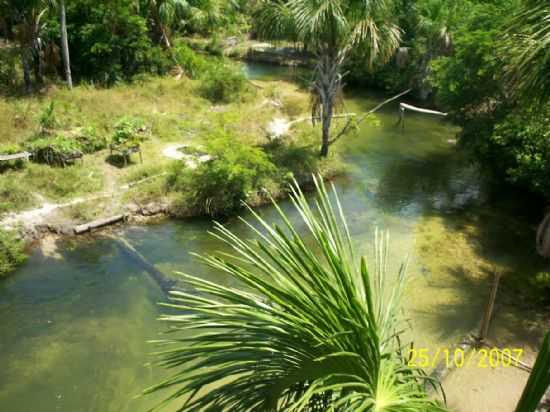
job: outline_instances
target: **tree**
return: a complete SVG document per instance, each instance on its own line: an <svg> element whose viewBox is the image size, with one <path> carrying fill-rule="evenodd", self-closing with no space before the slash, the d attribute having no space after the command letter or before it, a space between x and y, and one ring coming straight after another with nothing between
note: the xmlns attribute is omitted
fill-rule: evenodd
<svg viewBox="0 0 550 412"><path fill-rule="evenodd" d="M506 44L506 50L504 54L511 58L507 70L510 83L517 95L537 100L543 104L550 99L550 0L524 0L522 9L512 18L508 31L509 40Z"/></svg>
<svg viewBox="0 0 550 412"><path fill-rule="evenodd" d="M20 46L25 85L27 92L30 92L32 88L31 77L31 67L34 67L35 80L40 83L42 80L42 68L41 53L43 45L43 39L40 37L43 30L42 18L48 9L48 3L44 0L9 0L9 6L12 11L13 18L17 24L16 29L16 39Z"/></svg>
<svg viewBox="0 0 550 412"><path fill-rule="evenodd" d="M177 21L177 17L181 14L183 9L187 8L188 4L186 0L149 0L148 4L153 22L154 29L156 33L157 41L167 48L171 48L171 44L169 36L170 27Z"/></svg>
<svg viewBox="0 0 550 412"><path fill-rule="evenodd" d="M288 410L301 411L350 410L406 412L445 411L427 396L424 386L428 379L419 369L409 367L400 337L403 326L398 316L405 277L405 264L401 267L391 286L386 284L387 252L387 236L377 234L374 272L369 272L365 258L358 260L335 192L333 203L320 179L315 179L318 196L314 210L296 183L291 187L293 203L309 231L307 238L302 236L277 205L283 227L269 224L251 209L256 222L247 224L258 240L245 240L216 223L215 235L234 252L200 258L210 267L231 277L240 287L229 287L197 277L181 274L192 290L171 292L170 315L162 316L180 336L158 342L164 349L159 353L161 365L178 369L171 378L148 389L145 393L171 388L175 391L166 400L182 399L181 411L214 410L263 411Z"/></svg>
<svg viewBox="0 0 550 412"><path fill-rule="evenodd" d="M322 135L321 156L327 156L331 142L330 132L333 116L343 85L343 76L342 67L352 50L361 49L369 66L388 61L398 47L400 39L400 30L391 20L389 13L389 0L288 0L284 1L272 0L263 0L259 4L256 20L260 36L271 39L284 39L299 42L315 55L316 61L314 79L312 85L313 98L312 115L314 119L320 118L322 125Z"/></svg>
<svg viewBox="0 0 550 412"><path fill-rule="evenodd" d="M70 64L70 56L69 51L67 31L66 22L66 17L65 0L59 0L60 29L61 41L61 48L64 70L66 81L69 89L72 89L72 80Z"/></svg>

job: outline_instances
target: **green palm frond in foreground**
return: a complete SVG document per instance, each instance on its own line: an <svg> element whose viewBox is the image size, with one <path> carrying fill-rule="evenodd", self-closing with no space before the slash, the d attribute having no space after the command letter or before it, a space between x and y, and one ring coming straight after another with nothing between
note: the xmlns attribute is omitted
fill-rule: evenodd
<svg viewBox="0 0 550 412"><path fill-rule="evenodd" d="M283 222L282 226L270 225L252 211L261 229L247 223L257 236L257 241L243 241L220 224L216 225L214 235L231 247L234 253L201 258L207 265L238 280L243 288L225 287L193 276L181 274L195 290L191 293L176 291L171 293L172 303L166 305L180 314L166 315L162 319L169 322L179 337L158 342L168 349L159 353L161 365L177 370L171 378L145 391L149 393L165 389L173 391L166 401L181 399L181 411L359 411L423 412L444 410L427 397L424 387L427 379L421 371L409 367L400 347L398 309L403 287L405 268L403 264L393 285L386 284L386 271L388 260L386 236L377 236L375 269L369 272L365 259L356 260L345 219L338 200L331 202L323 184L315 180L318 194L314 207L310 206L296 184L292 188L292 200L313 240L306 242L282 211L275 205Z"/></svg>

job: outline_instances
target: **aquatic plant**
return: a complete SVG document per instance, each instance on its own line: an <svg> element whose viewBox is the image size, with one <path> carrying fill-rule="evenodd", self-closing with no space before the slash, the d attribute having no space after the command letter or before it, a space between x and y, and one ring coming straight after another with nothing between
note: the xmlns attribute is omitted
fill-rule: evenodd
<svg viewBox="0 0 550 412"><path fill-rule="evenodd" d="M177 336L156 341L165 349L157 353L160 365L177 370L172 377L146 390L146 394L172 388L165 402L181 399L180 411L216 410L251 411L398 411L419 412L446 410L426 395L425 384L430 381L421 370L409 366L400 339L399 303L405 280L406 264L401 264L395 284L387 285L388 251L388 236L376 232L374 270L368 270L366 259L356 256L342 209L335 192L333 201L320 178L316 178L317 197L314 207L310 205L296 182L291 187L292 201L308 231L308 239L299 234L295 226L275 203L282 225L269 224L251 209L255 222L245 222L256 236L257 240L244 240L218 223L213 235L232 248L233 253L199 257L206 265L237 280L239 287L223 286L192 275L180 274L195 291L171 291L171 302L164 305L172 312L162 317Z"/></svg>

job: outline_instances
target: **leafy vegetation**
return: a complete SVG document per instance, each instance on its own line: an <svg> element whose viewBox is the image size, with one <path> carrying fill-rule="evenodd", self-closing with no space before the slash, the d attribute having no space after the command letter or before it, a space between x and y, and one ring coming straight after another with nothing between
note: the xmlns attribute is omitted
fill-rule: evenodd
<svg viewBox="0 0 550 412"><path fill-rule="evenodd" d="M331 142L331 129L334 113L341 98L344 73L343 67L353 50L360 54L371 68L375 63L383 64L389 60L398 46L400 39L400 30L392 19L387 3L382 0L375 0L367 2L351 0L332 0L325 2L299 1L282 2L274 1L259 1L254 22L261 37L273 40L287 40L302 43L315 57L314 79L311 85L312 95L312 115L314 120L320 119L322 125L321 156L327 157Z"/></svg>
<svg viewBox="0 0 550 412"><path fill-rule="evenodd" d="M259 192L267 180L275 174L276 168L265 152L260 149L243 144L230 135L219 134L211 137L206 148L212 159L199 165L196 169L190 170L183 165L175 166L169 179L168 183L172 190L184 193L184 204L193 210L197 210L204 214L215 216L227 214L242 207L242 202L248 200Z"/></svg>
<svg viewBox="0 0 550 412"><path fill-rule="evenodd" d="M239 99L242 93L248 85L244 73L232 66L221 63L219 63L210 68L210 69L202 75L201 91L205 97L215 102L228 102Z"/></svg>
<svg viewBox="0 0 550 412"><path fill-rule="evenodd" d="M0 229L0 278L6 275L26 260L27 256L24 252L24 242L16 238L13 233Z"/></svg>
<svg viewBox="0 0 550 412"><path fill-rule="evenodd" d="M114 132L110 142L112 146L120 150L127 150L133 147L139 146L147 137L147 129L142 120L137 118L127 117L125 116L117 121L114 127Z"/></svg>
<svg viewBox="0 0 550 412"><path fill-rule="evenodd" d="M292 188L292 201L307 230L307 236L301 235L282 210L278 209L282 226L269 224L252 210L255 220L248 225L257 239L244 240L220 224L215 225L215 236L232 248L233 254L200 257L212 269L226 274L246 288L222 286L199 277L182 274L187 284L195 289L194 293L171 291L171 303L164 305L173 311L161 318L177 331L186 329L185 335L161 340L160 364L175 369L173 376L145 391L173 390L167 399L181 399L181 410L238 410L242 411L303 410L338 410L445 411L425 392L426 376L419 370L408 366L400 338L401 322L399 304L405 280L405 265L401 266L395 283L390 290L387 285L387 239L385 235L378 236L373 270L368 268L365 258L360 258L354 250L344 216L337 199L332 202L325 188L317 179L317 202L314 210L296 183ZM208 391L203 390L207 384L214 384Z"/></svg>

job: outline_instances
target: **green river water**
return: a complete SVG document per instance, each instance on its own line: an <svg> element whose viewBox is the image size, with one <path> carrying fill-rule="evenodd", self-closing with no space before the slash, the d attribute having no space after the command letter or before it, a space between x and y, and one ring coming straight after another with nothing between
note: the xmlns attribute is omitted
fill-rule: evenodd
<svg viewBox="0 0 550 412"><path fill-rule="evenodd" d="M391 232L392 260L396 265L409 255L411 276L404 308L413 328L412 334L418 347L438 348L452 344L478 324L487 294L488 275L494 266L517 276L537 265L532 251L531 228L511 216L510 209L489 202L477 171L457 150L453 142L457 129L438 118L408 114L404 131L395 127L398 107L389 104L378 115L379 124L364 125L359 135L339 141L351 170L335 182L359 249L366 254L370 254L375 226ZM147 365L148 354L153 348L145 341L157 338L164 326L155 320L159 313L157 302L166 299L158 286L148 275L126 258L109 237L77 242L59 241L55 247L35 249L27 263L0 285L0 411L13 412L91 411L104 412L143 411L157 402L158 397L134 399L135 395L167 373ZM219 242L205 234L211 223L207 220L190 220L121 229L121 234L152 263L169 275L175 270L198 274L220 282L229 280L198 265L190 256L190 252L208 253L220 248ZM525 314L509 310L500 312L491 333L503 342L536 347L540 334L525 325ZM383 97L359 94L348 97L348 111L365 110L375 105ZM261 66L253 66L248 70L251 78L281 77L285 75ZM234 218L227 224L243 237L250 234ZM276 218L273 209L268 206L260 210L268 220ZM295 217L286 201L281 204Z"/></svg>

